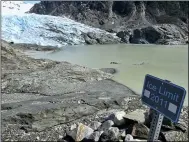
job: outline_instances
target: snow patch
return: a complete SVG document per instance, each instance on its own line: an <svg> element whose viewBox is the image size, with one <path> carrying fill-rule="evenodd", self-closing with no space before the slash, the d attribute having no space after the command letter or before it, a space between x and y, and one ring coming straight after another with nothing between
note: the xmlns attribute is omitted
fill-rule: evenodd
<svg viewBox="0 0 189 142"><path fill-rule="evenodd" d="M22 1L2 1L1 3L1 7L2 13L0 14L5 15L16 15L25 14L23 13L27 12L33 7L34 3L26 3Z"/></svg>

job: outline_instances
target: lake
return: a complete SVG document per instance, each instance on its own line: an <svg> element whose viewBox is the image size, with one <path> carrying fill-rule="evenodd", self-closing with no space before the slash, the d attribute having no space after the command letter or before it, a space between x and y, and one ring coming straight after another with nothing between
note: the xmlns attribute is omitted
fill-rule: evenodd
<svg viewBox="0 0 189 142"><path fill-rule="evenodd" d="M68 46L59 51L52 52L48 51L49 52L35 51L28 51L25 53L35 58L43 58L50 59L58 61L68 61L68 62L92 68L116 68L118 71L118 73L114 74L114 80L119 82L127 86L137 93L141 94L143 86L145 74L149 74L155 76L159 78L168 80L176 84L185 88L188 93L188 46L186 45L143 45L121 44L117 44L115 45L90 45ZM187 92L184 105L188 105L188 94ZM120 64L110 64L110 62L117 62Z"/></svg>

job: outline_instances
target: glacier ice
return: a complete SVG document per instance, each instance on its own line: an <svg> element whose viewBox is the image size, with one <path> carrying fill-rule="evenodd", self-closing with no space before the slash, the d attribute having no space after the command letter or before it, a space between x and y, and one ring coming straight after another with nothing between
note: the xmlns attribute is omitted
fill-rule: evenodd
<svg viewBox="0 0 189 142"><path fill-rule="evenodd" d="M71 45L85 44L85 40L84 40L83 36L81 36L82 33L93 32L97 33L110 34L117 38L115 34L109 33L103 30L96 28L95 28L79 23L64 16L60 17L45 15L32 14L28 13L23 13L25 14L13 15L2 15L2 39L3 39L7 41L11 41L17 43L23 43L36 44L46 46L55 46L60 47L68 44Z"/></svg>

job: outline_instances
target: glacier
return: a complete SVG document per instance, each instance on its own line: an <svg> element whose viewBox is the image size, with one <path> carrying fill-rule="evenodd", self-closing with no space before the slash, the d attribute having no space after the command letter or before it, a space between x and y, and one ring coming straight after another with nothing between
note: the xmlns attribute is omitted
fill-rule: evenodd
<svg viewBox="0 0 189 142"><path fill-rule="evenodd" d="M45 15L43 15L23 13L24 14L14 15L2 15L2 39L11 42L18 43L22 43L35 44L45 46L52 46L61 47L67 45L74 45L85 44L85 40L83 36L82 37L82 33L86 33L90 32L102 34L113 35L114 38L118 38L115 34L107 32L103 30L96 28L91 27L77 22L68 18L63 16L61 17Z"/></svg>

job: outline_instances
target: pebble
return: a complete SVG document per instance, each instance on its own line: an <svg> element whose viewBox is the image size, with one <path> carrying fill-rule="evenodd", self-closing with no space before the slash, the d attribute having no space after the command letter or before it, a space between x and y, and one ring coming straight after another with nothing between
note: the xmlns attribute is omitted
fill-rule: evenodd
<svg viewBox="0 0 189 142"><path fill-rule="evenodd" d="M125 142L128 142L133 140L133 136L129 134L127 134L125 138Z"/></svg>

